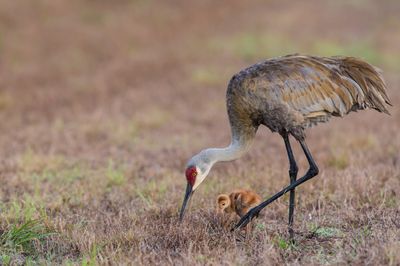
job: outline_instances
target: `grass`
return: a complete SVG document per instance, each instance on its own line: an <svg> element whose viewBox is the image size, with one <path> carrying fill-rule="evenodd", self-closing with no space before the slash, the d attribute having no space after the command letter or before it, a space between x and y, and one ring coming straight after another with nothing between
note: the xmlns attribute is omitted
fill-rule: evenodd
<svg viewBox="0 0 400 266"><path fill-rule="evenodd" d="M1 233L0 238L0 251L1 255L0 257L1 261L4 265L19 264L14 260L18 259L19 254L23 254L24 259L30 258L35 259L38 255L37 251L41 243L52 234L48 229L46 229L42 222L38 220L28 220L19 225L11 224Z"/></svg>
<svg viewBox="0 0 400 266"><path fill-rule="evenodd" d="M349 55L362 58L373 64L380 65L384 63L381 55L378 49L374 47L371 41L365 40L360 40L354 41L344 44L337 43L331 40L322 40L314 43L312 50L313 53L319 55L328 56L337 54L338 55Z"/></svg>
<svg viewBox="0 0 400 266"><path fill-rule="evenodd" d="M349 165L349 161L348 156L344 153L340 154L336 154L336 153L331 155L327 162L328 166L333 167L339 170L343 170L347 168Z"/></svg>
<svg viewBox="0 0 400 266"><path fill-rule="evenodd" d="M3 205L3 209L8 210L3 213L3 217L9 220L13 219L20 220L27 220L34 219L40 212L40 208L33 198L29 195L26 195L24 199L14 200L8 203Z"/></svg>
<svg viewBox="0 0 400 266"><path fill-rule="evenodd" d="M234 0L228 4L217 1L201 1L175 5L161 1L121 1L111 4L106 1L75 2L70 4L48 1L35 5L27 5L17 1L0 2L1 31L0 128L0 264L9 265L270 265L365 265L400 265L399 229L400 151L399 118L400 82L396 75L399 68L398 3L359 2L355 5L337 1L334 5L314 0L310 2L257 1L244 5L242 1ZM295 52L324 55L343 54L360 56L382 68L389 87L388 93L394 105L391 117L372 111L362 111L307 130L307 143L320 169L320 175L296 188L295 239L290 241L287 229L288 199L286 195L264 209L250 234L229 231L233 223L226 227L215 212L215 196L238 188L253 189L265 198L280 190L289 183L287 158L281 138L261 127L251 150L240 160L215 166L209 176L194 194L184 221L179 223L178 213L185 189L184 167L189 157L207 146L221 147L229 143L230 133L225 104L225 86L234 72L266 58ZM299 167L299 177L307 171L307 161L297 143L292 144ZM341 24L344 17L352 18L346 27Z"/></svg>
<svg viewBox="0 0 400 266"><path fill-rule="evenodd" d="M328 227L319 227L321 228L317 228L314 232L317 236L327 238L331 237L340 236L342 234L340 230L336 228Z"/></svg>
<svg viewBox="0 0 400 266"><path fill-rule="evenodd" d="M289 249L290 248L292 244L291 244L290 240L285 239L281 238L279 238L275 240L276 242L276 244L280 249L285 250Z"/></svg>
<svg viewBox="0 0 400 266"><path fill-rule="evenodd" d="M287 36L275 33L262 33L256 32L252 33L248 32L247 33L236 35L228 39L222 38L218 38L211 41L209 45L210 49L218 51L229 51L232 55L237 56L247 61L259 60L284 54L290 54L298 52L299 47L293 42Z"/></svg>
<svg viewBox="0 0 400 266"><path fill-rule="evenodd" d="M198 68L193 71L192 76L192 80L196 83L200 84L201 85L206 85L211 86L220 84L226 81L221 79L221 74L214 70L215 71L208 69L210 68Z"/></svg>
<svg viewBox="0 0 400 266"><path fill-rule="evenodd" d="M324 56L340 55L345 56L352 56L361 58L375 65L396 70L400 70L400 53L387 53L378 46L375 39L370 38L342 41L339 42L333 39L313 39L311 42L306 40L302 41L292 39L284 34L273 32L257 32L235 35L228 38L222 38L218 37L210 42L209 47L211 51L219 51L217 52L227 51L232 55L249 62L260 61L267 58L296 53ZM203 79L209 82L215 82L216 80L211 73L204 72L196 73Z"/></svg>
<svg viewBox="0 0 400 266"><path fill-rule="evenodd" d="M0 92L0 110L4 110L11 106L13 104L13 100L9 94L2 92ZM0 50L1 48L1 43L0 44ZM0 41L1 42L1 38Z"/></svg>
<svg viewBox="0 0 400 266"><path fill-rule="evenodd" d="M119 186L123 185L126 181L124 173L122 169L120 169L116 168L114 164L116 164L111 160L109 160L108 165L108 167L106 173L108 181L107 186Z"/></svg>

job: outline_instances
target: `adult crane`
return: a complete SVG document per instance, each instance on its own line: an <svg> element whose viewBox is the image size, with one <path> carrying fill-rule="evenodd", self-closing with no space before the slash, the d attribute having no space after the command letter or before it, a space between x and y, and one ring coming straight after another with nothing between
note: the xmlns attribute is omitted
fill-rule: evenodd
<svg viewBox="0 0 400 266"><path fill-rule="evenodd" d="M288 55L267 60L251 66L241 71L232 77L227 88L226 101L232 137L230 145L225 148L211 148L203 150L191 158L187 164L186 172L187 186L179 218L183 219L187 203L194 191L203 182L213 165L217 162L235 160L248 151L260 125L266 126L273 132L279 133L284 141L289 162L289 170L290 184L279 192L250 210L240 220L233 229L240 228L246 225L265 207L286 193L290 191L289 206L289 233L293 238L293 217L295 205L295 188L318 174L319 170L306 144L305 129L321 122L326 122L333 116L344 116L350 112L370 108L389 114L385 105L391 105L386 92L386 86L380 70L364 61L353 57L323 57L300 55ZM289 135L293 136L300 144L310 167L303 177L297 179L298 168L294 157L289 139Z"/></svg>

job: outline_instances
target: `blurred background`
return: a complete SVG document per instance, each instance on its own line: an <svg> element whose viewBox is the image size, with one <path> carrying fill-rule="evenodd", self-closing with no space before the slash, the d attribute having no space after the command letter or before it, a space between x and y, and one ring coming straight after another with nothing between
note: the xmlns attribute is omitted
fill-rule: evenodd
<svg viewBox="0 0 400 266"><path fill-rule="evenodd" d="M389 94L393 98L400 68L400 5L397 0L383 2L363 0L339 1L202 1L191 2L181 1L120 0L116 1L41 1L32 2L16 1L1 1L0 12L0 87L1 149L8 157L28 147L45 151L58 150L67 153L79 151L79 157L102 153L111 148L105 141L115 137L123 142L126 149L140 132L154 145L153 138L165 149L173 145L173 135L181 142L185 136L193 136L193 131L209 128L210 124L217 126L221 124L225 125L220 131L226 131L224 96L227 83L231 76L242 68L270 57L294 53L322 55L351 55L360 57L384 70L389 85Z"/></svg>
<svg viewBox="0 0 400 266"><path fill-rule="evenodd" d="M0 12L1 91L0 100L2 141L1 146L9 155L28 145L46 150L53 148L51 144L63 140L69 150L82 149L91 153L107 136L93 130L85 133L91 147L85 147L75 138L81 138L83 127L111 126L104 134L114 134L121 127L134 127L135 123L153 124L163 130L148 130L145 135L164 136L164 129L170 134L191 134L190 128L206 128L208 123L220 124L217 117L225 118L224 98L226 83L232 75L244 67L267 58L292 53L300 53L320 55L351 55L360 57L383 69L390 85L400 70L400 5L396 0L382 2L363 0L339 1L245 1L198 1L194 2L176 1L94 1L2 1ZM395 90L390 86L389 95ZM210 119L205 113L215 116Z"/></svg>
<svg viewBox="0 0 400 266"><path fill-rule="evenodd" d="M225 90L230 77L243 68L268 58L293 53L320 55L350 55L360 57L382 69L388 84L388 93L393 105L391 117L371 111L353 114L343 119L333 119L329 125L323 125L310 131L309 145L328 174L349 170L349 165L356 165L354 171L378 164L381 172L386 167L398 172L400 139L398 131L400 124L398 105L400 98L400 2L396 0L278 1L203 0L199 1L105 0L59 0L17 1L0 0L0 176L2 184L0 188L2 225L3 230L12 223L32 219L45 219L46 225L60 232L62 241L56 239L54 243L64 243L66 236L71 243L64 255L55 252L59 258L79 259L92 251L94 245L133 223L138 215L146 215L168 196L171 200L168 210L176 211L183 195L184 184L183 169L187 159L206 146L222 146L229 143L230 134L225 105ZM193 202L193 206L210 206L214 200L203 200L202 195L210 195L239 186L262 187L260 192L271 193L287 183L288 179L273 181L272 175L287 175L286 157L281 139L262 128L252 152L239 163L217 166L213 175ZM385 179L380 187L399 188L399 176ZM286 219L286 207L282 208L282 219ZM122 213L122 220L112 220ZM84 220L82 227L73 227ZM264 173L272 177L265 180ZM360 195L367 193L361 188Z"/></svg>

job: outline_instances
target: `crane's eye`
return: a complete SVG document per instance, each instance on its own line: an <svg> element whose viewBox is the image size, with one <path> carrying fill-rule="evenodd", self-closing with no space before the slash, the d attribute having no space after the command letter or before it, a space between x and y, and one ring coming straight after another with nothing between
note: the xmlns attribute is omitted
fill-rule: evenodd
<svg viewBox="0 0 400 266"><path fill-rule="evenodd" d="M197 170L195 166L192 166L187 168L185 173L186 177L187 180L189 184L193 186L195 182L197 175L198 175Z"/></svg>

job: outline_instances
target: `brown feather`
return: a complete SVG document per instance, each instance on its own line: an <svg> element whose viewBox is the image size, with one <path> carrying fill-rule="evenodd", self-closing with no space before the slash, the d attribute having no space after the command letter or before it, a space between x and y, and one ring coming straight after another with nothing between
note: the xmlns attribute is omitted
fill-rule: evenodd
<svg viewBox="0 0 400 266"><path fill-rule="evenodd" d="M303 138L303 129L317 123L328 121L331 116L344 116L350 112L370 108L389 114L386 106L391 104L386 92L386 86L379 69L359 59L352 57L323 57L296 55L290 55L271 59L261 62L241 71L232 78L228 87L227 96L227 102L228 112L234 136L239 136L246 139L253 138L259 124L264 124L273 131L281 132L285 131L290 132L297 138Z"/></svg>
<svg viewBox="0 0 400 266"><path fill-rule="evenodd" d="M250 190L245 190L241 189L233 192L229 195L230 200L232 207L238 216L242 217L244 215L252 208L256 206L260 203L261 203L261 197L256 193Z"/></svg>
<svg viewBox="0 0 400 266"><path fill-rule="evenodd" d="M239 189L230 193L229 195L225 194L220 194L217 198L217 208L218 212L232 213L236 213L240 217L247 213L250 209L258 205L262 200L260 196L255 192L250 190Z"/></svg>

